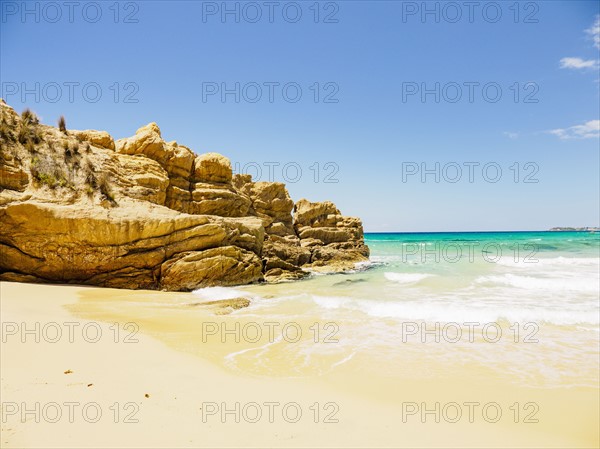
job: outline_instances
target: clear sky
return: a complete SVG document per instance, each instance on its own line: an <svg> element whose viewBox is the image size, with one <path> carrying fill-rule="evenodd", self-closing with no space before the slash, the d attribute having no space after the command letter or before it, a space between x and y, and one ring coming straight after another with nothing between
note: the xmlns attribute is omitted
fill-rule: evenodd
<svg viewBox="0 0 600 449"><path fill-rule="evenodd" d="M125 2L18 2L1 0L0 63L1 96L19 112L27 106L37 112L44 123L53 124L63 114L72 129L103 129L117 138L131 136L139 126L156 120L166 140L176 140L198 152L217 151L231 158L235 169L256 174L256 165L262 168L261 180L286 181L293 199L333 200L345 214L361 216L368 231L536 230L557 226L598 226L600 221L599 140L599 1L463 2L342 1L254 2L147 1Z"/></svg>

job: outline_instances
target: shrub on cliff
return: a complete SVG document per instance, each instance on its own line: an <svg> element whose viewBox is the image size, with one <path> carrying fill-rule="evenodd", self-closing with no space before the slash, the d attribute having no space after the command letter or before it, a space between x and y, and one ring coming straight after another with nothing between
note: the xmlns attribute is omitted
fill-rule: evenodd
<svg viewBox="0 0 600 449"><path fill-rule="evenodd" d="M47 155L37 155L31 158L30 169L31 176L39 185L43 185L53 189L57 187L66 187L74 189L74 184L72 180L72 173L70 176L63 164L62 164L57 160Z"/></svg>
<svg viewBox="0 0 600 449"><path fill-rule="evenodd" d="M34 112L27 108L22 112L21 117L23 123L33 125L39 125L39 119Z"/></svg>
<svg viewBox="0 0 600 449"><path fill-rule="evenodd" d="M111 204L115 205L117 204L109 182L108 176L102 175L98 181L98 187L101 193Z"/></svg>
<svg viewBox="0 0 600 449"><path fill-rule="evenodd" d="M58 123L58 127L61 132L65 134L69 134L67 133L65 117L63 116L62 115L59 119Z"/></svg>
<svg viewBox="0 0 600 449"><path fill-rule="evenodd" d="M14 143L16 139L13 130L13 124L9 123L7 117L3 114L0 118L0 139L5 141L8 143Z"/></svg>
<svg viewBox="0 0 600 449"><path fill-rule="evenodd" d="M17 134L17 138L20 143L24 145L29 143L34 144L39 144L42 140L42 136L40 131L38 127L39 123L39 119L37 117L33 112L28 109L23 111L21 118L21 122Z"/></svg>

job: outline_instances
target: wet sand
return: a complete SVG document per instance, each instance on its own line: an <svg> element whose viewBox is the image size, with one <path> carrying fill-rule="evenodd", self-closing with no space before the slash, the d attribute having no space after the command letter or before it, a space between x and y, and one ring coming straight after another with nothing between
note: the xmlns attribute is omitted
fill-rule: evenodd
<svg viewBox="0 0 600 449"><path fill-rule="evenodd" d="M349 330L324 328L329 321L317 321L318 327L302 313L296 320L292 304L283 316L272 316L259 307L223 315L194 304L200 302L194 294L132 291L71 286L52 286L1 282L0 286L2 322L2 447L460 447L598 447L598 389L584 386L533 386L514 383L493 366L452 364L445 376L436 375L448 361L426 345L404 357L401 344L391 357L366 350L347 353L338 350ZM265 331L270 325L264 323L278 323L271 338ZM257 325L263 332L258 340L251 332ZM275 330L291 323L288 335ZM296 341L296 329L303 335Z"/></svg>

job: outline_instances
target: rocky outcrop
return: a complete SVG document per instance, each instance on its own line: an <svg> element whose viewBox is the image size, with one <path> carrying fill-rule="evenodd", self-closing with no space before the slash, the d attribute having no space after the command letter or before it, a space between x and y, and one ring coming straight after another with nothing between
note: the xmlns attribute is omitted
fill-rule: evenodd
<svg viewBox="0 0 600 449"><path fill-rule="evenodd" d="M107 209L101 207L60 205L34 202L13 202L0 208L0 222L12 232L1 235L0 251L3 257L0 261L0 271L32 275L46 281L71 282L121 288L137 288L177 290L189 290L203 286L243 284L260 280L262 265L257 253L261 251L263 235L261 221L250 217L239 219L239 223L226 223L222 217L181 214L164 207L142 206L137 202L121 198L119 207Z"/></svg>
<svg viewBox="0 0 600 449"><path fill-rule="evenodd" d="M22 192L26 189L29 183L29 175L15 158L8 152L3 151L0 155L2 159L0 165L0 186L3 188L12 190Z"/></svg>
<svg viewBox="0 0 600 449"><path fill-rule="evenodd" d="M158 125L151 123L138 129L134 136L116 141L106 132L91 130L61 130L40 124L32 113L26 111L20 116L0 99L0 280L73 283L136 289L192 290L203 286L232 285L263 281L272 282L300 279L313 270L344 270L368 258L368 248L364 245L360 220L342 216L332 203L311 203L303 199L295 205L282 183L254 182L246 175L233 175L229 160L218 153L194 154L190 149L175 142L164 142Z"/></svg>
<svg viewBox="0 0 600 449"><path fill-rule="evenodd" d="M70 130L68 133L74 136L79 140L83 142L88 142L88 143L97 147L111 150L115 150L115 143L112 137L109 133L105 131L87 130Z"/></svg>
<svg viewBox="0 0 600 449"><path fill-rule="evenodd" d="M165 169L157 162L151 159L141 156L117 155L116 160L117 167L114 171L116 175L116 180L123 190L123 194L131 198L148 201L158 205L165 205L167 189L169 185L169 176Z"/></svg>
<svg viewBox="0 0 600 449"><path fill-rule="evenodd" d="M294 226L302 247L309 248L311 253L310 262L306 265L317 271L328 271L332 269L345 270L353 268L357 262L366 260L369 255L369 249L364 243L362 222L359 218L343 216L334 204L328 201L324 202L310 202L306 199L302 199L295 204L294 211Z"/></svg>
<svg viewBox="0 0 600 449"><path fill-rule="evenodd" d="M261 219L266 233L263 249L263 261L266 281L271 282L300 279L307 276L308 272L300 268L310 261L310 251L302 247L293 227L292 212L294 205L284 184L275 182L252 182L250 175L236 175L234 179L234 185L240 193L250 198L252 212Z"/></svg>
<svg viewBox="0 0 600 449"><path fill-rule="evenodd" d="M193 187L190 213L199 214L213 214L231 217L239 217L248 215L250 204L250 200L247 196L239 194L232 185L232 168L229 160L220 154L214 153L206 153L196 157L192 177Z"/></svg>
<svg viewBox="0 0 600 449"><path fill-rule="evenodd" d="M191 290L200 285L222 285L226 286L254 282L262 278L262 265L259 257L253 253L234 246L226 246L200 251L194 251L181 253L175 258L169 260L161 265L161 286L167 290Z"/></svg>

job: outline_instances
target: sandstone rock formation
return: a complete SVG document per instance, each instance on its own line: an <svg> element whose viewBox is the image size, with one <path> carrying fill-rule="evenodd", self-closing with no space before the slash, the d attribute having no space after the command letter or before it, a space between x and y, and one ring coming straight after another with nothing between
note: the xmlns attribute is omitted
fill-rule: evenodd
<svg viewBox="0 0 600 449"><path fill-rule="evenodd" d="M300 246L311 249L311 257L308 266L317 271L329 271L333 268L341 270L347 270L353 268L357 260L366 260L369 255L369 248L364 244L362 223L359 218L342 216L340 212L334 204L330 201L313 203L301 198L294 206L294 228L300 240Z"/></svg>
<svg viewBox="0 0 600 449"><path fill-rule="evenodd" d="M68 133L75 136L78 140L82 141L86 141L93 145L97 147L111 150L115 150L115 143L112 137L109 133L105 131L87 130L69 130Z"/></svg>
<svg viewBox="0 0 600 449"><path fill-rule="evenodd" d="M250 175L236 175L233 182L240 193L249 197L252 203L251 212L260 218L265 229L266 235L263 248L263 256L265 276L265 281L272 281L293 280L305 277L309 273L299 267L310 263L310 251L300 246L300 241L294 230L292 216L292 212L294 205L284 184L275 182L252 182Z"/></svg>
<svg viewBox="0 0 600 449"><path fill-rule="evenodd" d="M253 182L248 175L233 175L229 160L218 153L195 154L185 146L163 140L158 125L151 123L137 130L134 136L116 141L106 132L93 130L60 132L57 128L40 124L34 114L26 111L20 116L0 99L0 280L72 283L136 289L192 290L204 286L243 284L262 281L275 282L302 278L312 270L335 271L351 269L358 262L367 260L369 253L364 241L360 219L342 216L332 202L314 203L302 199L294 205L283 183Z"/></svg>
<svg viewBox="0 0 600 449"><path fill-rule="evenodd" d="M196 157L194 164L194 171L191 178L193 183L192 200L189 213L198 214L211 214L229 217L239 217L248 215L250 204L249 198L236 192L232 184L232 168L229 160L220 154L214 153L206 153Z"/></svg>

